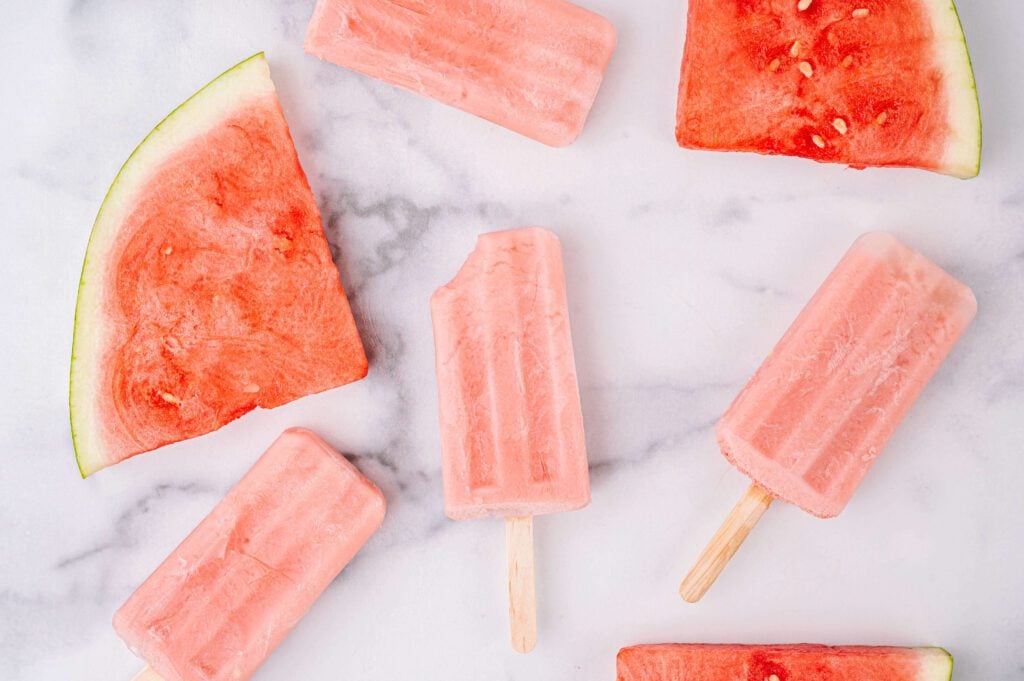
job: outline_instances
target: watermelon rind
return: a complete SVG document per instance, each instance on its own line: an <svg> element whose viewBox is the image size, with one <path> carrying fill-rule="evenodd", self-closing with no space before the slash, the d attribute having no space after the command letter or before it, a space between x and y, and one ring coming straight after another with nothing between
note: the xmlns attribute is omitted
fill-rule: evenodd
<svg viewBox="0 0 1024 681"><path fill-rule="evenodd" d="M921 660L921 667L919 675L919 681L950 681L952 677L953 663L953 657L946 649L936 647L919 648L918 652Z"/></svg>
<svg viewBox="0 0 1024 681"><path fill-rule="evenodd" d="M97 400L100 350L103 346L102 296L107 258L115 240L119 227L132 208L138 193L162 163L190 140L211 129L233 111L253 100L275 92L264 53L260 52L235 65L210 82L166 116L138 145L117 173L100 207L88 242L78 289L70 374L69 402L72 437L79 469L83 478L108 465L103 456L102 426L97 413Z"/></svg>
<svg viewBox="0 0 1024 681"><path fill-rule="evenodd" d="M976 177L980 171L982 144L982 127L979 101L974 73L965 35L955 4L952 0L924 0L928 7L933 27L937 57L945 77L950 97L948 119L950 135L940 171L953 176L965 179Z"/></svg>

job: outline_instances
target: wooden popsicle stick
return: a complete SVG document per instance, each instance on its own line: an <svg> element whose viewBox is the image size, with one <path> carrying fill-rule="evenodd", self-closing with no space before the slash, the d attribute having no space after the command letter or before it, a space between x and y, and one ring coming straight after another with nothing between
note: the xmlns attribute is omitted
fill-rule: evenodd
<svg viewBox="0 0 1024 681"><path fill-rule="evenodd" d="M682 581L679 591L683 599L691 603L696 603L702 598L721 573L773 501L773 496L755 483L751 485L745 494L734 507L698 559L696 564Z"/></svg>
<svg viewBox="0 0 1024 681"><path fill-rule="evenodd" d="M506 517L506 535L508 570L509 612L511 641L513 649L521 653L531 652L537 641L536 615L535 580L532 516Z"/></svg>
<svg viewBox="0 0 1024 681"><path fill-rule="evenodd" d="M165 681L162 676L159 675L148 666L140 671L131 681Z"/></svg>

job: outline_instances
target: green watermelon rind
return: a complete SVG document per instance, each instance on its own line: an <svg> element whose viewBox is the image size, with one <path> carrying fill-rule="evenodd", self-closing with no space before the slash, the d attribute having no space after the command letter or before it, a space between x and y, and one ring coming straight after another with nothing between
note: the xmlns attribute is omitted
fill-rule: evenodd
<svg viewBox="0 0 1024 681"><path fill-rule="evenodd" d="M918 5L931 26L933 57L937 64L948 96L945 135L938 141L943 147L936 152L915 161L904 161L901 165L928 170L964 179L976 177L980 171L982 148L982 124L977 84L964 30L954 0L903 0L908 4ZM676 131L677 143L686 148L723 151L743 151L767 154L786 154L818 159L799 152L766 149L757 144L738 142L734 130L726 134L727 139L719 139L717 131L712 131L713 140L687 139L688 134L684 132L682 118L686 103L686 93L691 77L687 66L691 59L689 25L687 31L687 45L684 54L677 109ZM853 163L853 167L862 168L874 165ZM857 161L837 158L836 163Z"/></svg>
<svg viewBox="0 0 1024 681"><path fill-rule="evenodd" d="M954 0L926 0L929 7L936 38L937 54L949 85L948 90L951 94L949 117L949 125L952 137L939 171L963 179L975 178L980 172L982 145L982 124L977 86L965 33ZM948 49L942 44L948 40Z"/></svg>
<svg viewBox="0 0 1024 681"><path fill-rule="evenodd" d="M83 478L108 465L102 454L101 427L95 411L98 356L103 331L100 312L104 272L108 253L123 219L131 211L133 199L154 171L181 146L212 127L230 113L255 98L275 93L264 53L259 52L223 72L173 110L141 141L121 167L110 186L100 207L88 242L79 283L75 315L70 373L69 404L72 438L79 470Z"/></svg>
<svg viewBox="0 0 1024 681"><path fill-rule="evenodd" d="M951 681L953 668L953 657L949 651L940 647L917 648L920 657L921 667L918 681Z"/></svg>

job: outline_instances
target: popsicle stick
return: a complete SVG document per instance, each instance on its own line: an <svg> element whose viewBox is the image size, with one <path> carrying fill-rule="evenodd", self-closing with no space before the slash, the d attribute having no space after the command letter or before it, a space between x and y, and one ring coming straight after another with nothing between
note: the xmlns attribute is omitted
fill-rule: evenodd
<svg viewBox="0 0 1024 681"><path fill-rule="evenodd" d="M531 652L537 641L536 616L535 581L532 516L506 517L506 534L508 569L509 610L511 641L513 649L521 653Z"/></svg>
<svg viewBox="0 0 1024 681"><path fill-rule="evenodd" d="M681 583L679 591L683 599L691 603L696 603L702 598L721 573L773 501L773 496L755 483L751 485L745 494L734 507L698 559L695 565Z"/></svg>
<svg viewBox="0 0 1024 681"><path fill-rule="evenodd" d="M163 677L159 675L148 666L140 671L131 681L164 681Z"/></svg>

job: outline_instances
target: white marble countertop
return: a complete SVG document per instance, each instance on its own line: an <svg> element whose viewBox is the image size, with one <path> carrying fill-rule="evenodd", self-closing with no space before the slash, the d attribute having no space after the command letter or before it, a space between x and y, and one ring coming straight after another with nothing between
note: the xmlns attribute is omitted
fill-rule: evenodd
<svg viewBox="0 0 1024 681"><path fill-rule="evenodd" d="M618 647L643 642L797 642L943 645L955 653L957 680L1008 681L1024 678L1024 144L1024 4L1011 0L959 0L982 96L986 143L981 178L965 182L917 171L854 171L792 159L691 152L676 148L672 135L684 0L585 0L616 23L620 44L584 135L568 149L552 150L482 121L308 57L300 47L313 0L182 1L17 0L0 5L0 67L5 95L0 112L2 347L0 522L0 677L8 681L128 679L140 665L109 626L113 611L288 425L310 426L355 460L384 490L391 506L384 526L259 672L257 679L612 681ZM214 434L135 459L82 481L75 466L67 419L67 377L77 279L90 226L107 186L128 153L162 116L224 68L265 49L371 358L369 379L268 412L253 413ZM973 286L981 304L977 321L935 378L841 518L823 522L785 505L773 508L705 601L689 607L675 595L678 581L748 482L718 454L711 425L855 236L871 229L890 230ZM450 522L443 517L428 295L455 273L479 232L530 224L551 227L562 236L592 472L593 504L585 510L537 520L540 644L528 657L514 654L506 642L503 535L500 521Z"/></svg>

